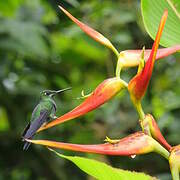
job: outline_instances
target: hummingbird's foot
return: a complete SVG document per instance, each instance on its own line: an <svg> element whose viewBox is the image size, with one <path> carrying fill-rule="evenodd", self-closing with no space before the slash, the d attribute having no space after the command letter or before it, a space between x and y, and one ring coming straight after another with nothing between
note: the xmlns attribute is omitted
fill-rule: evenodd
<svg viewBox="0 0 180 180"><path fill-rule="evenodd" d="M47 126L45 125L49 122L44 122L41 127Z"/></svg>
<svg viewBox="0 0 180 180"><path fill-rule="evenodd" d="M50 115L50 117L52 120L57 119L57 116L55 115Z"/></svg>
<svg viewBox="0 0 180 180"><path fill-rule="evenodd" d="M103 141L110 143L111 144L115 144L119 143L120 140L116 139L114 139L114 140L109 138L109 137L106 136L106 139Z"/></svg>
<svg viewBox="0 0 180 180"><path fill-rule="evenodd" d="M81 97L76 98L79 99L84 99L92 95L92 93L90 93L86 95L84 94L84 90L82 90L81 93Z"/></svg>

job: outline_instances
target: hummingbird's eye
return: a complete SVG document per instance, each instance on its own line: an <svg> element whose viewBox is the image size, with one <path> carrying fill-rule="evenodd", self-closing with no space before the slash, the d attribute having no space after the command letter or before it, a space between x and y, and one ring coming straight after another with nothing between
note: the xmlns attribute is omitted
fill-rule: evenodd
<svg viewBox="0 0 180 180"><path fill-rule="evenodd" d="M44 91L44 95L47 95L46 91L45 93Z"/></svg>

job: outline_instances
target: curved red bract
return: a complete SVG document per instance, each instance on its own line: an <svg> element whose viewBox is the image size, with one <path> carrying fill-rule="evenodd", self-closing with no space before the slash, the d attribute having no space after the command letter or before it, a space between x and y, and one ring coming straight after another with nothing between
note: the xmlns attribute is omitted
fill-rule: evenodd
<svg viewBox="0 0 180 180"><path fill-rule="evenodd" d="M162 145L163 145L169 152L172 147L171 146L166 140L163 136L155 120L151 114L147 114L145 117L145 120L144 121L148 120L146 121L150 124L147 125L150 127L151 135Z"/></svg>
<svg viewBox="0 0 180 180"><path fill-rule="evenodd" d="M78 25L81 29L82 30L88 35L95 40L100 43L108 47L112 48L113 46L109 40L100 33L95 30L87 25L80 21L69 13L68 11L63 8L64 7L59 6L59 7L72 21Z"/></svg>
<svg viewBox="0 0 180 180"><path fill-rule="evenodd" d="M123 50L125 51L121 51L120 54L123 64L123 67L131 67L138 66L140 61L142 50ZM171 47L165 48L161 48L157 50L156 58L154 59L158 60L168 56L172 54L178 52L176 51L180 51L180 45L176 45ZM151 51L151 49L146 49L144 52L144 58L145 62L147 61L150 55Z"/></svg>
<svg viewBox="0 0 180 180"><path fill-rule="evenodd" d="M124 138L119 140L120 141L116 144L112 144L108 143L93 145L85 145L66 143L58 142L54 141L44 140L31 140L27 139L27 141L36 144L47 146L49 147L62 149L75 151L82 152L92 153L110 155L117 155L126 156L142 154L148 153L154 151L154 141L151 137L147 135L142 132L137 132Z"/></svg>
<svg viewBox="0 0 180 180"><path fill-rule="evenodd" d="M81 116L97 108L108 101L118 93L121 89L125 87L125 86L121 79L116 77L114 78L110 78L105 80L96 88L92 94L88 97L78 106L69 112L60 117L44 126L39 129L39 131L46 129L61 123Z"/></svg>
<svg viewBox="0 0 180 180"><path fill-rule="evenodd" d="M141 100L141 99L144 95L148 86L149 82L151 78L154 65L159 44L163 29L165 25L166 20L168 15L168 11L166 10L165 9L163 16L162 16L160 24L158 30L153 46L149 57L145 65L145 66L141 72L139 73L129 82L128 89L134 102Z"/></svg>

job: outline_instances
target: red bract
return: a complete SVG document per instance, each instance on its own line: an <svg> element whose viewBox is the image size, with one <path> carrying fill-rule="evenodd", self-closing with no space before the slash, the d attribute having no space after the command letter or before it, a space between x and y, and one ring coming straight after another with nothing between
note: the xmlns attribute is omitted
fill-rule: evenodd
<svg viewBox="0 0 180 180"><path fill-rule="evenodd" d="M156 55L158 48L163 29L168 15L168 11L166 10L163 15L161 19L161 20L158 31L156 36L155 41L153 45L152 50L143 70L139 73L129 82L128 89L131 95L131 97L134 103L136 104L137 101L141 100L141 99L144 95L148 86L149 82L150 81L153 69L155 60L156 59Z"/></svg>
<svg viewBox="0 0 180 180"><path fill-rule="evenodd" d="M140 61L142 50L124 50L126 51L121 51L119 57L122 60L120 61L124 64L121 66L126 67L131 67L138 66ZM174 53L178 51L180 51L180 45L175 45L177 46L174 46L166 48L161 48L157 50L156 60L163 58ZM151 49L147 49L146 51L145 49L144 56L144 60L147 61L150 55L151 51Z"/></svg>
<svg viewBox="0 0 180 180"><path fill-rule="evenodd" d="M49 123L43 127L38 130L40 131L46 129L61 123L81 116L97 108L103 104L108 101L114 96L122 89L126 87L127 87L126 83L119 78L115 78L110 78L103 81L94 91L87 99L78 106L71 111L67 113L53 121Z"/></svg>
<svg viewBox="0 0 180 180"><path fill-rule="evenodd" d="M124 138L119 140L119 142L115 144L105 143L106 144L90 145L86 145L74 144L58 142L46 140L32 140L26 139L26 141L31 142L35 144L38 144L50 147L62 149L75 151L82 152L92 153L110 155L117 155L126 156L143 154L155 151L156 152L161 154L165 157L167 157L168 153L165 149L160 146L159 143L149 136L141 132L137 132Z"/></svg>
<svg viewBox="0 0 180 180"><path fill-rule="evenodd" d="M148 114L147 114L144 119L143 121L144 125L143 123L144 129L144 133L149 133L147 132L146 131L146 127L150 128L150 132L153 137L154 138L161 144L169 151L170 151L171 147L172 149L171 145L168 144L168 143L163 136L157 124L152 115Z"/></svg>
<svg viewBox="0 0 180 180"><path fill-rule="evenodd" d="M59 6L60 9L75 23L88 35L95 40L100 43L106 46L112 50L113 50L113 51L118 57L119 53L118 52L109 40L101 34L87 25L83 23L70 14L68 11L63 8L64 7Z"/></svg>

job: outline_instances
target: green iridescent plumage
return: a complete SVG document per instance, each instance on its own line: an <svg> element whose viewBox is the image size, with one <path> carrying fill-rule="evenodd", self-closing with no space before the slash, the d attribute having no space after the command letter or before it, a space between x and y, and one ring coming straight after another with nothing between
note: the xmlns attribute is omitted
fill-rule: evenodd
<svg viewBox="0 0 180 180"><path fill-rule="evenodd" d="M57 90L59 91L45 90L40 93L40 101L33 111L31 118L31 121L29 122L22 135L23 136L23 140L26 139L32 139L36 132L42 125L46 123L51 119L57 118L56 117L55 115L56 111L56 104L54 100L53 101L53 96L57 94L58 93L71 89L72 88L65 88L67 89ZM29 142L25 142L23 149L26 150L27 150L30 144Z"/></svg>

